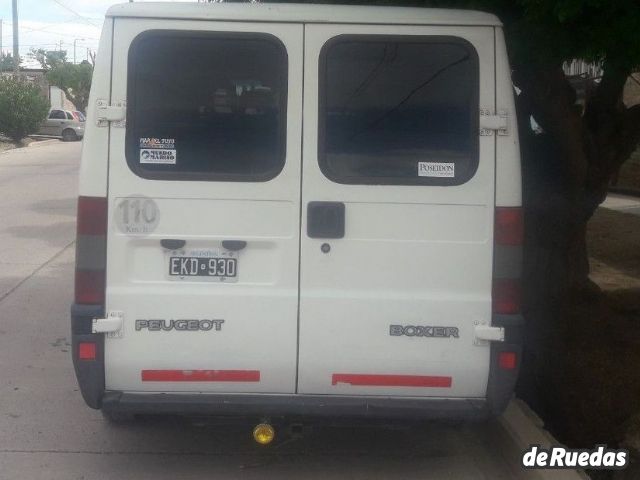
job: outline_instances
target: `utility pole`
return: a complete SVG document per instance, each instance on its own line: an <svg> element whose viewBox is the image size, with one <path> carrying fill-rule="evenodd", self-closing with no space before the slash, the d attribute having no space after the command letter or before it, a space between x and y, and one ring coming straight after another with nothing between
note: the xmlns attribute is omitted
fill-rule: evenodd
<svg viewBox="0 0 640 480"><path fill-rule="evenodd" d="M0 61L3 57L3 49L2 36L2 32L3 20L4 19L0 18Z"/></svg>
<svg viewBox="0 0 640 480"><path fill-rule="evenodd" d="M14 66L14 70L17 75L19 72L20 57L19 54L19 44L18 21L18 15L17 0L12 0L12 4L13 22L12 26L13 38L13 46Z"/></svg>

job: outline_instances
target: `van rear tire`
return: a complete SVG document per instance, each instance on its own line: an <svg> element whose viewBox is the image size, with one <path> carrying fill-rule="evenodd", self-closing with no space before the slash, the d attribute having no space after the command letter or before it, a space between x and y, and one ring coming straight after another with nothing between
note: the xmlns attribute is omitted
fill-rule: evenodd
<svg viewBox="0 0 640 480"><path fill-rule="evenodd" d="M135 420L135 415L129 413L117 412L101 410L102 415L106 422L113 425L121 425L131 423Z"/></svg>
<svg viewBox="0 0 640 480"><path fill-rule="evenodd" d="M79 140L78 139L77 134L71 129L65 129L62 133L62 140L66 142L75 141Z"/></svg>

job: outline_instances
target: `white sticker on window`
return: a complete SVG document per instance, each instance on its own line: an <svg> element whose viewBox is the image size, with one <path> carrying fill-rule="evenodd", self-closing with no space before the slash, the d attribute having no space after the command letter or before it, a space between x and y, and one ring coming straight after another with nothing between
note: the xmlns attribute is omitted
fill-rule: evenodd
<svg viewBox="0 0 640 480"><path fill-rule="evenodd" d="M455 164L453 163L420 162L418 162L418 176L425 177L430 177L451 178L455 177Z"/></svg>
<svg viewBox="0 0 640 480"><path fill-rule="evenodd" d="M171 138L164 138L144 137L139 138L139 147L142 149L176 149L175 139Z"/></svg>
<svg viewBox="0 0 640 480"><path fill-rule="evenodd" d="M176 164L176 149L140 149L140 163L145 164Z"/></svg>

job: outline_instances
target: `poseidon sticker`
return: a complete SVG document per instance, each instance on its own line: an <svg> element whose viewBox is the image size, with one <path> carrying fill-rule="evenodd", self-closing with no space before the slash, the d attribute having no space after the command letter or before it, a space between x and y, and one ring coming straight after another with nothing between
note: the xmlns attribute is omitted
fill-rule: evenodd
<svg viewBox="0 0 640 480"><path fill-rule="evenodd" d="M143 164L176 164L177 158L175 139L171 138L155 138L143 137L139 139L139 146L140 150L139 155L139 161Z"/></svg>
<svg viewBox="0 0 640 480"><path fill-rule="evenodd" d="M418 176L425 177L451 178L455 177L455 163L446 163L424 162L418 162Z"/></svg>

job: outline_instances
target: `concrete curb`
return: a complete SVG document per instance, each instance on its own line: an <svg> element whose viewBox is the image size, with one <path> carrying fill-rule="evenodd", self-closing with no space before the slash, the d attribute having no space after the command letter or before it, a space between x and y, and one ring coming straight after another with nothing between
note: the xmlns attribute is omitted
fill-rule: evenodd
<svg viewBox="0 0 640 480"><path fill-rule="evenodd" d="M56 138L45 140L33 142L24 147L12 148L0 151L0 155L6 154L10 152L20 151L25 149L37 147L51 144L62 141Z"/></svg>
<svg viewBox="0 0 640 480"><path fill-rule="evenodd" d="M33 142L26 146L28 147L22 147L24 148L28 148L42 146L60 142L62 140L55 138L54 139L44 140Z"/></svg>
<svg viewBox="0 0 640 480"><path fill-rule="evenodd" d="M508 441L503 442L503 452L505 460L510 464L512 470L519 473L519 478L527 480L587 480L591 478L581 469L570 470L566 469L523 469L520 462L523 452L533 445L539 445L544 448L548 448L552 445L557 446L562 446L544 427L544 422L523 401L513 398L503 415L499 417L498 422Z"/></svg>
<svg viewBox="0 0 640 480"><path fill-rule="evenodd" d="M609 192L614 193L631 196L638 197L640 197L640 189L630 188L626 187L622 187L610 186L608 189Z"/></svg>

